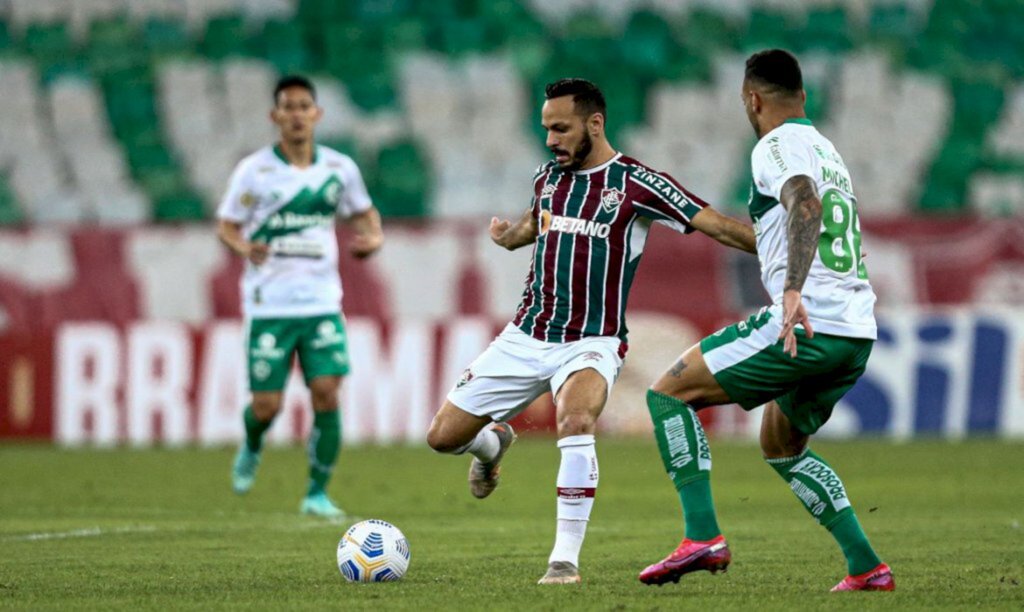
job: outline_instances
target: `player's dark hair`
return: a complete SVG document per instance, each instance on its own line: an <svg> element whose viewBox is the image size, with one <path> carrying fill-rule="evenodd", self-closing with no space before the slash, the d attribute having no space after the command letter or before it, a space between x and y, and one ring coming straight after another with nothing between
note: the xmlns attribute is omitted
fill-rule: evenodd
<svg viewBox="0 0 1024 612"><path fill-rule="evenodd" d="M275 87L273 94L273 99L276 106L279 95L283 90L293 87L300 87L307 90L315 101L317 96L315 87L311 81L305 76L293 74L284 76L279 79Z"/></svg>
<svg viewBox="0 0 1024 612"><path fill-rule="evenodd" d="M789 95L795 95L803 89L802 73L798 61L795 56L786 50L778 49L770 49L755 53L746 60L745 79L763 86L776 89L782 93Z"/></svg>
<svg viewBox="0 0 1024 612"><path fill-rule="evenodd" d="M605 97L599 88L593 83L587 80L579 78L565 78L545 85L545 96L547 100L572 95L576 112L584 117L588 117L598 112L607 118Z"/></svg>

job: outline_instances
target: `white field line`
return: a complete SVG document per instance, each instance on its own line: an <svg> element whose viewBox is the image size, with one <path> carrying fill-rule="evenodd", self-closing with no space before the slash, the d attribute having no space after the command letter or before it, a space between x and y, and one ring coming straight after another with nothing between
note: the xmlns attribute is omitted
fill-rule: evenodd
<svg viewBox="0 0 1024 612"><path fill-rule="evenodd" d="M5 537L3 541L39 541L74 538L93 537L121 534L134 533L147 533L156 531L156 528L151 526L128 526L124 527L119 527L102 529L98 527L57 532L46 532L32 533Z"/></svg>

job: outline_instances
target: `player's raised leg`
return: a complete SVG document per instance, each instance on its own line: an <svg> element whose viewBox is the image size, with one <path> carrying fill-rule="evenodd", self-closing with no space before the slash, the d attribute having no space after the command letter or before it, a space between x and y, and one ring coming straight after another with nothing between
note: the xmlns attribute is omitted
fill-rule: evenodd
<svg viewBox="0 0 1024 612"><path fill-rule="evenodd" d="M515 439L515 434L509 423L499 422L492 423L492 418L472 414L458 407L447 399L432 421L427 437L428 445L439 453L460 454L468 453L474 457L470 467L468 479L470 490L473 496L481 499L489 496L498 485L500 473L500 461Z"/></svg>
<svg viewBox="0 0 1024 612"><path fill-rule="evenodd" d="M308 442L309 480L306 495L303 500L300 509L303 514L338 519L343 518L346 514L330 498L327 493L327 485L331 477L341 449L342 432L338 397L342 378L338 376L319 376L309 381L314 414L314 418Z"/></svg>
<svg viewBox="0 0 1024 612"><path fill-rule="evenodd" d="M232 474L233 490L240 495L247 493L253 486L260 461L264 434L272 424L281 406L282 393L278 391L254 392L251 403L243 411L243 420L245 431L245 439L239 448L233 463Z"/></svg>
<svg viewBox="0 0 1024 612"><path fill-rule="evenodd" d="M573 372L561 386L556 397L556 416L561 459L557 479L557 520L555 544L549 557L549 565L546 574L540 579L539 584L567 584L580 582L579 557L593 505L599 478L599 470L594 437L596 422L607 400L609 384L604 375L592 367Z"/></svg>
<svg viewBox="0 0 1024 612"><path fill-rule="evenodd" d="M760 438L761 448L766 461L787 483L810 514L833 535L845 556L849 575L831 590L836 591L861 590L893 590L895 585L890 568L879 559L863 531L846 493L844 485L836 473L826 461L807 447L809 436L795 427L776 402L770 402L766 406L763 416Z"/></svg>
<svg viewBox="0 0 1024 612"><path fill-rule="evenodd" d="M674 552L663 560L644 569L638 579L647 584L662 584L670 581L677 582L682 575L699 570L724 571L732 558L718 525L710 487L711 455L706 436L697 414L699 408L728 402L728 396L708 370L699 343L686 351L679 359L647 392L647 404L654 426L655 436L664 465L675 486L683 508L685 527L685 537Z"/></svg>

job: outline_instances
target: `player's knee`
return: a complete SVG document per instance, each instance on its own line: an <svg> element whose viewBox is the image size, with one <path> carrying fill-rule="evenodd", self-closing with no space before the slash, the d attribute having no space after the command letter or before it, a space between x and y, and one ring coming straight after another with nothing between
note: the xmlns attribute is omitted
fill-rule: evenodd
<svg viewBox="0 0 1024 612"><path fill-rule="evenodd" d="M574 411L558 415L557 424L558 437L593 434L596 427L596 416L584 411Z"/></svg>
<svg viewBox="0 0 1024 612"><path fill-rule="evenodd" d="M276 416L280 409L280 400L276 397L264 397L254 396L251 405L255 417L261 421L267 421L272 419Z"/></svg>
<svg viewBox="0 0 1024 612"><path fill-rule="evenodd" d="M803 452L806 445L797 441L789 439L781 439L775 432L762 430L759 439L763 457L766 459L778 459L792 457L796 456Z"/></svg>
<svg viewBox="0 0 1024 612"><path fill-rule="evenodd" d="M452 453L458 450L462 445L448 435L443 426L435 420L428 430L426 440L428 445L435 451L439 453Z"/></svg>

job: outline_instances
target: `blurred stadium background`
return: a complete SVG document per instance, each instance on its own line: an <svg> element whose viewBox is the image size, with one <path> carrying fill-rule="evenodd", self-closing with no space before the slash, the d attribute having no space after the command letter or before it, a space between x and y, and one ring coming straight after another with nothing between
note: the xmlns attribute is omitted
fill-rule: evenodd
<svg viewBox="0 0 1024 612"><path fill-rule="evenodd" d="M612 145L678 177L691 190L731 214L744 217L752 136L738 97L745 54L772 45L794 50L804 65L810 116L846 157L858 193L870 274L880 298L881 335L866 376L841 405L825 433L835 436L1024 436L1024 6L1017 0L860 0L840 1L665 0L0 0L0 437L50 439L69 445L225 443L239 438L244 386L237 281L241 266L215 240L211 216L234 163L275 136L267 117L275 78L291 71L313 75L326 113L318 136L356 159L386 220L387 247L369 263L341 262L354 371L344 392L346 438L355 442L419 441L443 393L515 310L530 253L506 253L490 244L484 228L490 215L517 215L527 204L531 170L547 158L538 119L544 83L565 76L587 76L602 86L608 98ZM708 239L654 231L631 301L631 354L602 424L608 432L648 432L642 389L686 345L764 303L755 260L714 246ZM308 424L307 395L296 378L287 391L288 413L272 434L280 443L301 439ZM708 426L719 435L749 436L757 429L757 417L725 409ZM540 429L551 425L550 407L542 401L524 417Z"/></svg>

